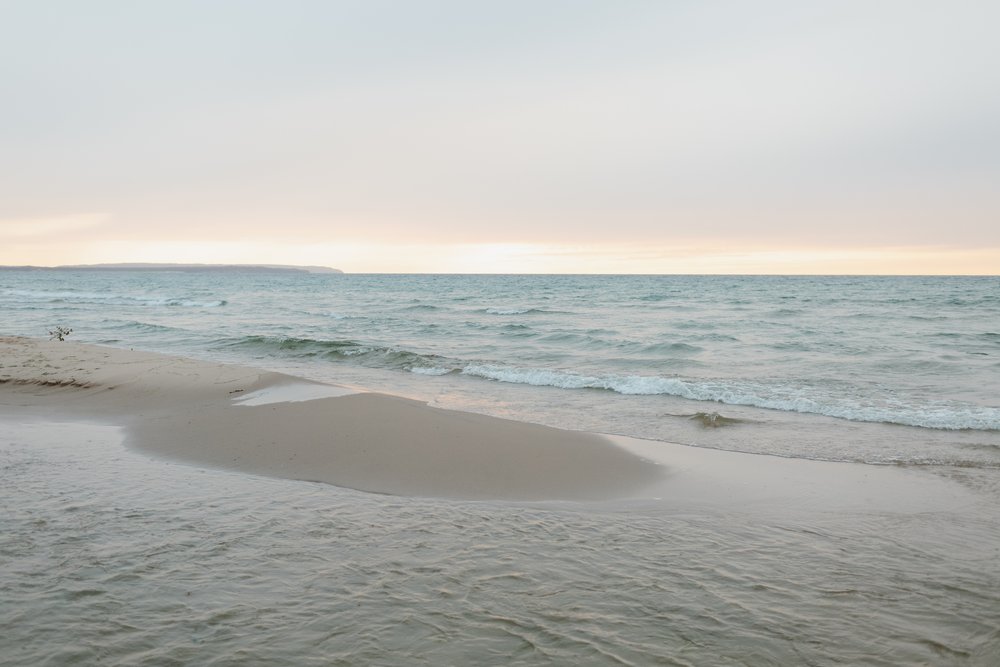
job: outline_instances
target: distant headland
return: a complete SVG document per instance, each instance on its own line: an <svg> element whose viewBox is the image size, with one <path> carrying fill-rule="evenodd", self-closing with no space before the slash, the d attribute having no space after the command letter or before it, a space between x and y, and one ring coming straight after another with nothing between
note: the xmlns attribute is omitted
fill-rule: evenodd
<svg viewBox="0 0 1000 667"><path fill-rule="evenodd" d="M230 273L239 272L305 273L322 274L342 274L342 270L321 266L308 266L261 264L193 264L171 263L106 263L102 264L66 265L48 267L34 266L0 266L0 270L46 270L69 271L158 271Z"/></svg>

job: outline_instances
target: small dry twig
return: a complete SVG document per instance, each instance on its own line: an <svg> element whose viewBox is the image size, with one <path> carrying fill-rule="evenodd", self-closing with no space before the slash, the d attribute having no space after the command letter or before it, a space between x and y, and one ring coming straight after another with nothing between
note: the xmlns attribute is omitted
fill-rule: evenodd
<svg viewBox="0 0 1000 667"><path fill-rule="evenodd" d="M55 329L48 332L50 336L50 340L64 341L67 336L71 334L73 330L70 328L59 326L58 325Z"/></svg>

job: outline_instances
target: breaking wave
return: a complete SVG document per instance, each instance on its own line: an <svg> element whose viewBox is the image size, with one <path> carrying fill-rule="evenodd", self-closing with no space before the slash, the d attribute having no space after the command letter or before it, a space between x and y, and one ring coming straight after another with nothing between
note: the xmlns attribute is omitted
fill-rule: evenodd
<svg viewBox="0 0 1000 667"><path fill-rule="evenodd" d="M825 390L819 387L782 382L753 381L733 379L697 379L643 375L591 375L548 368L528 368L498 364L463 361L432 353L418 352L394 346L374 345L352 340L320 340L309 338L266 336L248 336L216 342L216 346L259 355L353 363L363 366L397 370L425 376L460 374L468 377L515 384L552 387L569 390L603 390L625 395L647 396L662 395L703 402L755 407L781 411L813 414L859 422L885 423L943 430L967 430L1000 431L1000 408L954 402L904 401L897 398L853 397L845 390Z"/></svg>
<svg viewBox="0 0 1000 667"><path fill-rule="evenodd" d="M491 364L468 364L461 370L462 374L501 382L568 389L594 389L611 391L625 395L668 395L692 400L757 407L783 411L815 414L853 421L895 424L945 430L1000 430L1000 408L963 404L933 404L913 405L897 404L875 405L836 396L824 396L805 387L730 380L695 380L654 376L586 375L548 369L514 367Z"/></svg>
<svg viewBox="0 0 1000 667"><path fill-rule="evenodd" d="M440 376L456 372L457 369L432 366L422 366L418 367L413 367L409 369L412 373L421 375L434 376Z"/></svg>
<svg viewBox="0 0 1000 667"><path fill-rule="evenodd" d="M240 338L224 340L216 343L216 347L228 349L237 349L266 356L273 355L303 359L317 358L335 362L349 360L362 365L411 371L431 375L443 373L427 372L419 370L439 368L446 359L439 355L418 353L392 346L371 345L352 340L320 340L308 338L265 336L249 336Z"/></svg>

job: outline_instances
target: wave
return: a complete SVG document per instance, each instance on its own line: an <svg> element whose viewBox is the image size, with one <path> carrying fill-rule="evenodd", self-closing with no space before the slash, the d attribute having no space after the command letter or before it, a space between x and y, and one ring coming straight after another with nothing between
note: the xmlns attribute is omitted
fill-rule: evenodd
<svg viewBox="0 0 1000 667"><path fill-rule="evenodd" d="M443 365L448 365L445 358L439 355L415 352L391 346L371 345L352 340L321 340L309 338L268 336L255 335L232 339L226 339L216 342L215 347L304 359L313 359L318 358L330 361L343 361L350 360L363 365L400 370L428 369L439 368ZM427 375L444 373L423 372Z"/></svg>
<svg viewBox="0 0 1000 667"><path fill-rule="evenodd" d="M54 292L23 290L6 290L3 294L49 303L73 303L107 305L163 306L172 307L191 307L208 308L225 306L228 302L222 299L208 300L207 301L181 297L159 297L98 293L76 292L72 291Z"/></svg>
<svg viewBox="0 0 1000 667"><path fill-rule="evenodd" d="M565 314L565 311L561 311L538 308L511 308L489 307L475 312L477 312L494 315L509 316L514 315L537 314Z"/></svg>
<svg viewBox="0 0 1000 667"><path fill-rule="evenodd" d="M444 307L430 304L418 304L414 305L404 306L397 309L400 312L432 312L446 310Z"/></svg>
<svg viewBox="0 0 1000 667"><path fill-rule="evenodd" d="M445 367L429 366L421 366L417 367L412 367L409 369L411 373L430 376L439 376L457 372L457 369Z"/></svg>
<svg viewBox="0 0 1000 667"><path fill-rule="evenodd" d="M705 334L694 336L693 339L696 340L711 342L739 342L739 338L731 335L712 333L710 334Z"/></svg>
<svg viewBox="0 0 1000 667"><path fill-rule="evenodd" d="M954 297L947 300L946 303L950 305L967 306L976 306L992 304L999 300L998 297L990 295L985 295L983 296L968 298L958 297Z"/></svg>
<svg viewBox="0 0 1000 667"><path fill-rule="evenodd" d="M570 390L601 390L636 396L666 395L692 400L820 415L853 421L894 424L944 430L969 430L1000 431L1000 408L958 403L928 403L908 405L904 402L857 399L828 393L816 388L745 380L697 380L674 377L639 375L589 375L548 368L528 368L491 363L465 362L430 353L423 353L392 346L373 345L354 340L321 340L309 338L269 336L248 336L216 342L217 347L234 348L258 354L354 363L364 366L406 371L417 375L436 376L455 374L501 382L534 386L547 386Z"/></svg>
<svg viewBox="0 0 1000 667"><path fill-rule="evenodd" d="M641 353L650 354L695 353L704 351L703 347L682 342L676 342L672 343L659 343L641 346L639 350Z"/></svg>
<svg viewBox="0 0 1000 667"><path fill-rule="evenodd" d="M653 376L584 375L549 369L511 367L492 364L469 364L462 369L461 374L502 382L569 389L591 389L606 390L625 395L668 395L693 400L814 414L854 421L895 424L945 430L1000 430L1000 408L971 405L928 405L916 406L898 405L886 406L869 404L844 398L804 395L808 389L733 380L690 380Z"/></svg>
<svg viewBox="0 0 1000 667"><path fill-rule="evenodd" d="M659 302L673 298L678 298L678 293L672 293L664 294L662 293L658 293L654 294L648 294L635 297L635 300L647 302Z"/></svg>
<svg viewBox="0 0 1000 667"><path fill-rule="evenodd" d="M148 333L184 332L184 329L159 324L136 321L130 321L107 325L107 329L111 331L126 330L138 331Z"/></svg>

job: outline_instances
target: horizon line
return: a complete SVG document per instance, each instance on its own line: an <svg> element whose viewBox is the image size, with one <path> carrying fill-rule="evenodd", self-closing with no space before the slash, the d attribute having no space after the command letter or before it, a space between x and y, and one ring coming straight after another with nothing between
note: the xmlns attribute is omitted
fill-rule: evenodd
<svg viewBox="0 0 1000 667"><path fill-rule="evenodd" d="M45 265L0 265L0 270L72 270L76 269L120 271L163 268L204 267L217 267L257 269L277 268L300 269L325 269L331 273L317 272L312 275L394 275L459 276L602 276L622 277L631 276L644 277L684 276L699 277L911 277L916 278L939 277L1000 277L1000 273L775 273L720 272L716 273L682 272L647 273L587 272L476 272L392 271L359 271L351 272L324 265L247 263L219 263L123 262L116 263Z"/></svg>

